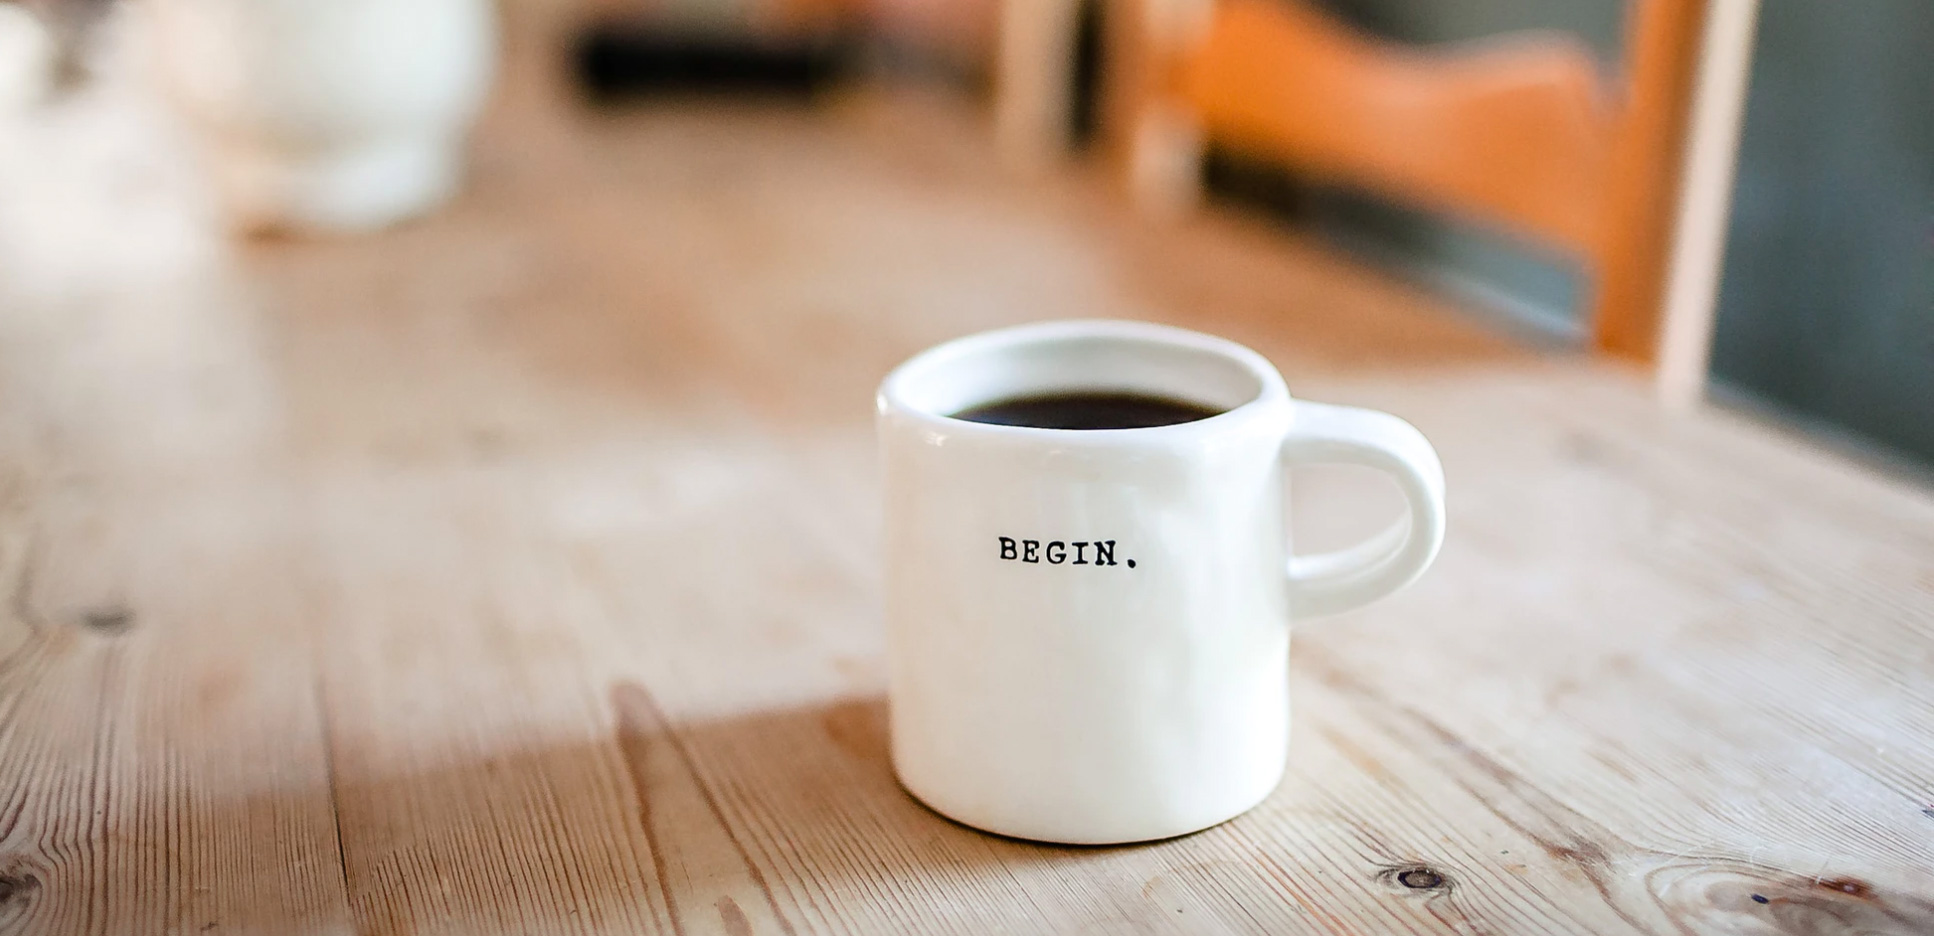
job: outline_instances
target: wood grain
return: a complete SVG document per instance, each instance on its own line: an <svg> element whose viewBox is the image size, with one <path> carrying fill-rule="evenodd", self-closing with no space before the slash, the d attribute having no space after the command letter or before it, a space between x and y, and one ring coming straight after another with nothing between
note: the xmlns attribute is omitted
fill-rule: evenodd
<svg viewBox="0 0 1934 936"><path fill-rule="evenodd" d="M138 81L75 97L18 137L0 175L0 919L0 934L1127 933L1927 933L1934 913L1934 497L1725 413L1663 414L1635 376L1580 359L1542 357L1474 328L1429 297L1262 223L1209 210L1179 225L1142 224L1099 177L1007 178L966 106L917 89L864 88L807 110L769 103L662 104L617 114L580 109L545 64L570 25L561 7L512 5L507 87L477 143L470 190L439 216L369 238L225 244L172 132L137 106ZM919 347L978 329L1072 313L1142 317L1222 333L1263 350L1301 394L1403 413L1436 441L1449 474L1451 535L1437 569L1395 599L1297 634L1292 765L1277 793L1251 814L1197 835L1148 846L1067 850L986 836L937 818L899 790L886 759L870 393L880 374ZM1351 540L1395 503L1373 480L1343 471L1300 474L1291 495L1303 549ZM88 158L21 160L95 133Z"/></svg>

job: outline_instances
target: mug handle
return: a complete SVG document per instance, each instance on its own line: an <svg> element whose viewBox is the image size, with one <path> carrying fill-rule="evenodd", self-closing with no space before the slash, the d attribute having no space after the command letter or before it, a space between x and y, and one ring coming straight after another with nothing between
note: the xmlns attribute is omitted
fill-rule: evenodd
<svg viewBox="0 0 1934 936"><path fill-rule="evenodd" d="M1290 559L1287 567L1292 620L1343 612L1379 599L1412 582L1431 564L1441 545L1445 528L1444 479L1439 457L1425 437L1407 421L1379 411L1296 400L1293 425L1281 448L1286 467L1316 463L1344 463L1380 469L1396 481L1408 502L1408 514L1385 531L1351 548Z"/></svg>

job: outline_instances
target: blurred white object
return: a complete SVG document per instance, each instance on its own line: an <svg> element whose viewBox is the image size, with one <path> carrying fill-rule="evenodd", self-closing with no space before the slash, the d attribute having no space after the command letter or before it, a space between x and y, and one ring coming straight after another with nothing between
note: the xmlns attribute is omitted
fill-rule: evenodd
<svg viewBox="0 0 1934 936"><path fill-rule="evenodd" d="M496 46L495 10L489 0L152 0L157 60L172 97L202 129L225 205L238 225L250 229L370 230L425 212L450 197L460 178L464 137L484 98L494 69Z"/></svg>
<svg viewBox="0 0 1934 936"><path fill-rule="evenodd" d="M15 110L43 100L51 84L56 48L50 32L35 15L18 4L0 2L0 111Z"/></svg>

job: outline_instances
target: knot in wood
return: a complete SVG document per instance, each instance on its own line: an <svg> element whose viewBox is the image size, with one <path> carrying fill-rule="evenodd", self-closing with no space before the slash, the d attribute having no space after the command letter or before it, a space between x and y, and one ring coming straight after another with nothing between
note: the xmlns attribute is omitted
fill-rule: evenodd
<svg viewBox="0 0 1934 936"><path fill-rule="evenodd" d="M118 634L127 630L133 622L133 612L122 605L104 605L88 609L81 616L82 623L89 629L98 633L109 634Z"/></svg>
<svg viewBox="0 0 1934 936"><path fill-rule="evenodd" d="M1395 869L1393 876L1395 881L1403 887L1414 890L1424 890L1442 888L1448 886L1448 880L1442 873L1426 865L1418 864Z"/></svg>
<svg viewBox="0 0 1934 936"><path fill-rule="evenodd" d="M30 893L39 888L41 882L31 874L9 873L0 873L0 907L14 901L26 899Z"/></svg>

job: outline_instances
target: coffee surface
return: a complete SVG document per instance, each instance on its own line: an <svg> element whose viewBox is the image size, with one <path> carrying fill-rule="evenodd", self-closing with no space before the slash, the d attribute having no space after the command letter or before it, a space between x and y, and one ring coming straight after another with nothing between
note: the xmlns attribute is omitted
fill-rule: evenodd
<svg viewBox="0 0 1934 936"><path fill-rule="evenodd" d="M1147 428L1190 422L1221 414L1222 410L1179 398L1113 391L1069 391L1009 398L975 406L954 414L955 418L988 424L1056 429L1093 430Z"/></svg>

